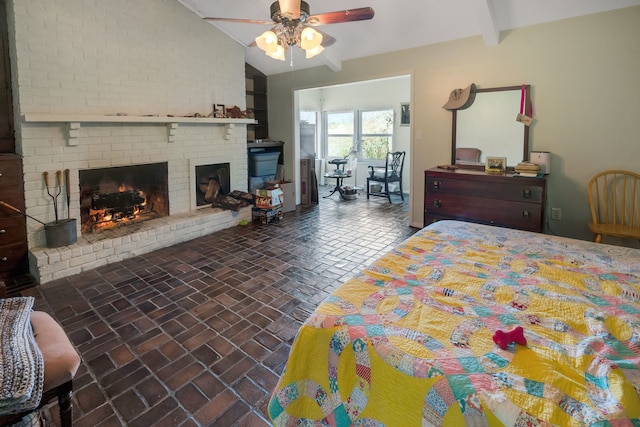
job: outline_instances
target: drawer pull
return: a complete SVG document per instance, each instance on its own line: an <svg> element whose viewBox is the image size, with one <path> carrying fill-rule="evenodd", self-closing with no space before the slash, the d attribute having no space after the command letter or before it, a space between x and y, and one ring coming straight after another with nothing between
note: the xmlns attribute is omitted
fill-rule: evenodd
<svg viewBox="0 0 640 427"><path fill-rule="evenodd" d="M6 233L6 230L4 229L0 229L0 234L2 234Z"/></svg>
<svg viewBox="0 0 640 427"><path fill-rule="evenodd" d="M531 198L531 191L528 187L523 190L523 197L528 199Z"/></svg>
<svg viewBox="0 0 640 427"><path fill-rule="evenodd" d="M530 212L528 210L524 210L522 213L522 216L525 218L530 218L531 216Z"/></svg>
<svg viewBox="0 0 640 427"><path fill-rule="evenodd" d="M438 181L433 181L433 190L439 190L441 185L442 184Z"/></svg>
<svg viewBox="0 0 640 427"><path fill-rule="evenodd" d="M439 208L443 207L442 206L442 204L441 200L437 199L436 198L433 202L434 207Z"/></svg>
<svg viewBox="0 0 640 427"><path fill-rule="evenodd" d="M0 261L5 262L9 261L7 260L9 259L5 256L6 257L2 257L0 260Z"/></svg>

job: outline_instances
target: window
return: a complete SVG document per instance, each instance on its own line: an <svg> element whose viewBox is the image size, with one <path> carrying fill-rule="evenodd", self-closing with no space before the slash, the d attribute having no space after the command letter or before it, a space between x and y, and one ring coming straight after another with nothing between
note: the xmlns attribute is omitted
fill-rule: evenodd
<svg viewBox="0 0 640 427"><path fill-rule="evenodd" d="M357 151L360 159L384 159L387 151L391 151L394 125L394 113L392 108L385 110L353 111L329 112L324 112L325 136L325 152L327 157L346 157L354 147Z"/></svg>
<svg viewBox="0 0 640 427"><path fill-rule="evenodd" d="M300 112L300 155L301 159L318 157L317 153L321 152L319 133L318 121L319 113L315 111L310 111L304 110Z"/></svg>
<svg viewBox="0 0 640 427"><path fill-rule="evenodd" d="M384 159L388 151L392 150L392 139L394 123L394 113L392 109L390 110L364 111L360 112L360 139L361 141L359 153L360 158L369 159Z"/></svg>
<svg viewBox="0 0 640 427"><path fill-rule="evenodd" d="M348 155L354 145L355 137L354 133L355 129L355 116L353 111L345 112L325 112L326 139L327 141L326 148L326 155L329 157L344 157Z"/></svg>

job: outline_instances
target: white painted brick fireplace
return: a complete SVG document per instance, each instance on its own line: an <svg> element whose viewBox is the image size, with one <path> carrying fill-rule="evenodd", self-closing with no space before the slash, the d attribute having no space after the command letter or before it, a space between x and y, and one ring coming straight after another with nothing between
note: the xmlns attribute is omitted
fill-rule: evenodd
<svg viewBox="0 0 640 427"><path fill-rule="evenodd" d="M33 156L23 156L27 213L37 218L55 219L53 204L44 187L42 172L47 171L52 178L57 170L70 169L70 208L67 212L64 190L58 200L58 215L62 218L70 217L78 219L78 243L65 247L47 248L44 227L35 221L29 222L28 233L31 273L41 284L46 282L181 242L225 228L237 225L240 220L251 220L250 208L241 209L238 213L208 207L195 210L194 165L202 163L201 159L214 163L229 163L231 189L247 190L247 174L246 128L244 124L235 124L230 128L226 124L206 123L180 123L174 131L173 142L169 141L166 124L100 123L82 122L78 136L70 147L67 136L69 124L55 122L23 127L23 145ZM79 170L155 163L168 162L169 216L119 228L115 231L86 235L80 234Z"/></svg>
<svg viewBox="0 0 640 427"><path fill-rule="evenodd" d="M23 157L26 214L48 223L55 219L52 200L47 194L42 172L48 172L53 184L56 171L70 170L70 207L68 211L64 191L58 199L58 215L62 218L69 216L78 220L78 243L68 246L47 249L43 225L28 218L27 227L31 272L41 284L229 227L252 216L249 207L236 212L194 207L193 165L206 161L230 163L230 190L247 190L246 125L242 122L227 124L210 119L183 119L191 113L208 114L215 103L245 107L244 53L241 46L186 9L176 0L111 0L107 2L92 2L90 7L81 6L76 0L9 0L8 13L17 148ZM128 230L84 236L80 233L79 170L156 163L168 163L169 216L135 224Z"/></svg>

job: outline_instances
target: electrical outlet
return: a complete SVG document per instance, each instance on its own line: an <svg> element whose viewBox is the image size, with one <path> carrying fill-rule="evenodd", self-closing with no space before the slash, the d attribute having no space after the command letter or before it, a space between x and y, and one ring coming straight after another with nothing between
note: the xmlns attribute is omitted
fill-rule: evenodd
<svg viewBox="0 0 640 427"><path fill-rule="evenodd" d="M560 221L562 218L562 213L561 208L552 208L551 211L551 219L554 220Z"/></svg>

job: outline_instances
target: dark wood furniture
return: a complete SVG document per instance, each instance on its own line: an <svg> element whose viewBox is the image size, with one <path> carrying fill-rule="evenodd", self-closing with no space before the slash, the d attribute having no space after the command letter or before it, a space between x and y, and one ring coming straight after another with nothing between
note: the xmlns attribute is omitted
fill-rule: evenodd
<svg viewBox="0 0 640 427"><path fill-rule="evenodd" d="M366 183L367 199L371 196L386 197L391 204L391 194L399 194L403 202L404 200L402 184L404 163L406 152L402 151L397 152L388 152L386 158L385 167L368 166L369 172ZM379 191L371 191L371 183L379 183L383 188ZM389 183L396 183L399 189L395 191L389 191Z"/></svg>
<svg viewBox="0 0 640 427"><path fill-rule="evenodd" d="M0 280L5 280L10 288L11 284L10 278L25 274L28 270L28 261L25 217L19 213L0 205ZM12 154L0 154L0 199L23 212L25 208L24 203L24 191L22 167L22 161L19 156Z"/></svg>
<svg viewBox="0 0 640 427"><path fill-rule="evenodd" d="M245 64L246 100L246 107L254 112L254 117L257 123L247 125L247 140L249 141L269 139L267 99L267 77L249 64Z"/></svg>
<svg viewBox="0 0 640 427"><path fill-rule="evenodd" d="M511 173L497 175L475 170L463 169L448 170L435 168L425 171L424 222L425 226L440 220L453 219L499 226L536 232L544 232L546 179L540 178L514 177Z"/></svg>

